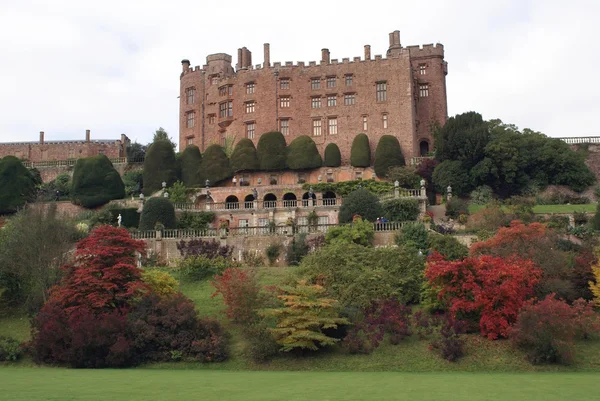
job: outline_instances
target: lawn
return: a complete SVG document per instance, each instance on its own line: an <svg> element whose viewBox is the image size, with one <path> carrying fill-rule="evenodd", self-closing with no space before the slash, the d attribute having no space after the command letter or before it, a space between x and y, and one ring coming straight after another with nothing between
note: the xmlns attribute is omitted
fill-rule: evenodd
<svg viewBox="0 0 600 401"><path fill-rule="evenodd" d="M0 400L21 401L69 400L88 401L97 400L126 401L151 400L180 400L267 401L272 400L301 401L342 401L397 400L424 401L453 400L528 401L597 400L597 374L573 373L560 373L496 374L357 372L241 372L131 369L125 370L72 370L57 368L24 369L20 368L1 368L0 373Z"/></svg>
<svg viewBox="0 0 600 401"><path fill-rule="evenodd" d="M535 205L533 208L533 212L537 214L564 213L583 212L592 213L596 211L596 204L569 205L563 205ZM469 205L469 213L473 214L485 207L485 205Z"/></svg>

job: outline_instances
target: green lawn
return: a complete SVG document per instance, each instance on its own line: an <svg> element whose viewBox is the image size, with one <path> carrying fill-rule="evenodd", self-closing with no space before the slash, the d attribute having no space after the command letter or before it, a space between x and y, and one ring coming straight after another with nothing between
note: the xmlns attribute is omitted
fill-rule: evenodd
<svg viewBox="0 0 600 401"><path fill-rule="evenodd" d="M103 400L117 401L162 400L283 401L354 401L385 400L436 401L440 400L517 401L572 401L597 400L597 374L574 373L485 374L435 373L351 372L224 372L210 371L130 369L126 370L73 370L54 368L24 369L20 368L1 368L0 373L0 400L21 401L76 400L80 401Z"/></svg>
<svg viewBox="0 0 600 401"><path fill-rule="evenodd" d="M595 212L596 208L596 204L584 204L582 205L537 205L533 207L533 212L537 214L560 213L587 212L591 213ZM469 213L473 214L485 207L485 205L469 205Z"/></svg>

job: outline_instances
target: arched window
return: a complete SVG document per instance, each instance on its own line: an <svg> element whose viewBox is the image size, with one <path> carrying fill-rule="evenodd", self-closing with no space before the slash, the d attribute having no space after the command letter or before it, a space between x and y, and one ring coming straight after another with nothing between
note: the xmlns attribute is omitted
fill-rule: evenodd
<svg viewBox="0 0 600 401"><path fill-rule="evenodd" d="M302 206L306 207L311 206L315 206L316 204L316 196L314 192L307 192L303 194L302 199Z"/></svg>
<svg viewBox="0 0 600 401"><path fill-rule="evenodd" d="M421 156L427 156L427 155L429 152L429 142L425 140L422 140L419 145L420 155Z"/></svg>
<svg viewBox="0 0 600 401"><path fill-rule="evenodd" d="M283 197L283 206L286 207L296 207L297 205L297 199L295 194L293 193L285 193Z"/></svg>
<svg viewBox="0 0 600 401"><path fill-rule="evenodd" d="M250 209L254 207L254 196L251 194L247 195L246 195L244 199L244 208L246 209Z"/></svg>
<svg viewBox="0 0 600 401"><path fill-rule="evenodd" d="M337 202L336 195L334 192L328 191L323 194L323 206L335 206Z"/></svg>
<svg viewBox="0 0 600 401"><path fill-rule="evenodd" d="M239 209L239 201L237 197L233 195L231 195L227 197L225 201L225 208L228 209Z"/></svg>
<svg viewBox="0 0 600 401"><path fill-rule="evenodd" d="M266 208L275 208L277 203L277 198L274 194L270 193L269 193L265 195L263 199L263 206Z"/></svg>

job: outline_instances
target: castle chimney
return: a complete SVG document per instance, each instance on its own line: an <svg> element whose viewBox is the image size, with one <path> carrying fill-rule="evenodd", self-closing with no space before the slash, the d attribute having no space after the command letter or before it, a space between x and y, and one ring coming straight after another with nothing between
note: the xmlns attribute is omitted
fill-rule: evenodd
<svg viewBox="0 0 600 401"><path fill-rule="evenodd" d="M327 64L330 64L330 54L329 49L325 48L322 49L322 54L321 61Z"/></svg>
<svg viewBox="0 0 600 401"><path fill-rule="evenodd" d="M270 45L269 43L265 43L264 46L264 61L263 68L270 67Z"/></svg>
<svg viewBox="0 0 600 401"><path fill-rule="evenodd" d="M41 145L42 144L43 146L44 142L44 131L40 131L39 141Z"/></svg>
<svg viewBox="0 0 600 401"><path fill-rule="evenodd" d="M243 56L242 49L240 48L238 48L238 60L236 66L236 70L240 70L242 67L242 54Z"/></svg>
<svg viewBox="0 0 600 401"><path fill-rule="evenodd" d="M184 73L188 71L190 67L190 61L186 59L184 59L181 61L182 65L182 72Z"/></svg>
<svg viewBox="0 0 600 401"><path fill-rule="evenodd" d="M90 142L90 137L91 137L89 128L87 131L86 129L86 142Z"/></svg>
<svg viewBox="0 0 600 401"><path fill-rule="evenodd" d="M390 48L395 47L401 47L400 40L400 32L399 30L395 30L395 31L389 34L389 36Z"/></svg>
<svg viewBox="0 0 600 401"><path fill-rule="evenodd" d="M371 58L371 49L370 45L365 45L364 48L364 56L365 60L370 60Z"/></svg>

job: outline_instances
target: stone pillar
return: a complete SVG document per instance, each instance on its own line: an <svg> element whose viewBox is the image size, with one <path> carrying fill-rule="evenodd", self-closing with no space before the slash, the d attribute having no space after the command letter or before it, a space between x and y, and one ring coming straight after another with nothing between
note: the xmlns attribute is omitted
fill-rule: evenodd
<svg viewBox="0 0 600 401"><path fill-rule="evenodd" d="M447 188L447 201L450 201L452 198L452 188L453 187L449 186Z"/></svg>
<svg viewBox="0 0 600 401"><path fill-rule="evenodd" d="M263 68L271 67L270 66L270 45L269 43L265 43L264 46L264 59Z"/></svg>
<svg viewBox="0 0 600 401"><path fill-rule="evenodd" d="M364 56L365 60L370 60L371 58L371 46L369 45L365 45L364 48Z"/></svg>
<svg viewBox="0 0 600 401"><path fill-rule="evenodd" d="M91 139L90 129L86 130L86 142L88 142L89 143Z"/></svg>
<svg viewBox="0 0 600 401"><path fill-rule="evenodd" d="M43 145L44 143L44 131L40 131L39 140L40 144Z"/></svg>
<svg viewBox="0 0 600 401"><path fill-rule="evenodd" d="M330 64L330 53L328 49L323 47L322 52L321 62L326 64Z"/></svg>

